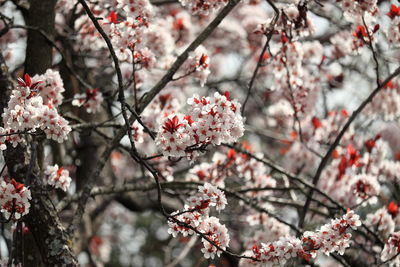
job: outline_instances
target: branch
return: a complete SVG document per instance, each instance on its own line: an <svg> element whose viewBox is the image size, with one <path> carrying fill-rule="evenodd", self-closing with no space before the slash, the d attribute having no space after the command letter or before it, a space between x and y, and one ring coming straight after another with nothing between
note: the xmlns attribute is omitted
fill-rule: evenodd
<svg viewBox="0 0 400 267"><path fill-rule="evenodd" d="M186 61L190 52L195 50L202 42L208 38L208 37L221 22L240 1L241 0L231 0L221 11L214 19L185 50L176 60L172 66L162 78L145 96L140 104L140 111L143 111L146 107L152 100L173 78L173 76L184 62Z"/></svg>
<svg viewBox="0 0 400 267"><path fill-rule="evenodd" d="M269 29L269 31L267 35L267 39L263 48L259 56L257 64L250 81L248 87L248 91L245 99L242 105L242 116L243 116L245 109L245 107L247 103L250 96L253 85L258 72L260 67L262 66L263 57L268 48L269 51L269 44L272 38L274 31L275 26L279 17L280 13L279 9L270 1L267 1L271 6L274 10L275 14Z"/></svg>
<svg viewBox="0 0 400 267"><path fill-rule="evenodd" d="M124 134L126 130L130 138L132 149L136 150L131 138L132 134L132 130L130 126L129 119L127 115L126 108L127 105L125 101L124 87L123 82L122 73L119 65L119 61L112 44L110 39L104 31L96 18L85 1L86 0L78 0L82 6L97 30L99 32L106 43L109 51L113 60L115 69L117 74L118 84L118 91L119 95L118 98L121 105L121 109L122 113L125 123L126 129L122 129ZM77 216L75 216L72 223L69 228L70 232L74 232L74 231L81 222L81 215L83 215L86 201L87 200L86 196L88 196L91 190L86 188L85 186L82 197L86 200L83 202L79 202L77 212Z"/></svg>
<svg viewBox="0 0 400 267"><path fill-rule="evenodd" d="M317 185L323 170L327 164L330 158L333 151L339 144L341 140L345 133L352 123L356 118L363 110L373 99L380 90L386 86L392 79L400 74L400 67L399 67L380 84L360 105L352 114L334 141L321 161L315 174L313 178L312 183L315 187ZM310 188L310 190L305 203L304 207L300 216L299 223L299 227L302 228L303 226L306 214L309 208L311 199L315 188Z"/></svg>
<svg viewBox="0 0 400 267"><path fill-rule="evenodd" d="M239 152L249 156L257 161L262 163L271 168L272 170L277 172L286 176L290 179L296 181L309 188L314 190L321 195L327 199L333 204L344 211L345 211L345 208L339 203L333 199L328 195L324 192L315 186L306 181L305 179L297 176L287 171L282 167L274 163L269 160L260 158L249 152L233 145L225 144L221 144L227 147L232 148Z"/></svg>
<svg viewBox="0 0 400 267"><path fill-rule="evenodd" d="M365 20L364 16L362 16L362 20L368 36L368 44L372 53L374 62L375 62L376 81L377 87L381 86L380 85L380 80L379 67L379 63L377 57L377 55L372 43L372 36L369 30Z"/></svg>
<svg viewBox="0 0 400 267"><path fill-rule="evenodd" d="M140 114L158 93L172 80L173 76L179 68L186 60L188 57L189 52L195 50L214 30L229 13L241 0L231 0L221 11L216 17L189 46L176 60L172 66L156 85L145 95L139 108L137 113ZM125 129L121 129L116 134L113 140L111 141L102 154L91 176L89 177L78 203L78 208L75 217L75 222L79 222L82 217L84 210L84 208L90 196L90 191L96 178L99 177L101 171L106 163L109 156L114 149L114 148L118 146L120 141L125 135L126 131ZM131 116L128 121L132 123L136 120L135 116ZM161 191L159 187L159 192Z"/></svg>
<svg viewBox="0 0 400 267"><path fill-rule="evenodd" d="M84 81L84 79L78 75L72 66L71 67L67 61L67 58L61 48L57 45L52 36L47 33L43 30L37 27L26 25L10 25L9 27L12 29L19 29L32 30L37 32L41 34L46 40L48 42L58 51L63 59L65 65L68 71L77 79L80 84L86 88L93 88L91 85Z"/></svg>

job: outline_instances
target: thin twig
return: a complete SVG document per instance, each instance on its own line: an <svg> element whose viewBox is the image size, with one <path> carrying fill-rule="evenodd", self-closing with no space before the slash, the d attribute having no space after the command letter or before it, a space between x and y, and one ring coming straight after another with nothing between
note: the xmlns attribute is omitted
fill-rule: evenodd
<svg viewBox="0 0 400 267"><path fill-rule="evenodd" d="M245 108L251 93L252 88L256 77L259 70L262 65L263 61L263 58L265 53L269 47L269 44L272 38L274 31L275 25L278 19L280 14L279 9L277 9L275 5L272 2L268 1L273 8L275 13L274 17L270 26L269 31L267 35L267 39L263 48L259 56L257 64L250 81L248 87L248 89L246 97L242 105L242 115L244 114Z"/></svg>
<svg viewBox="0 0 400 267"><path fill-rule="evenodd" d="M64 63L68 71L77 79L80 84L86 88L94 88L89 84L81 77L77 74L72 66L71 67L67 61L67 58L61 48L59 48L57 44L55 42L52 36L51 36L47 33L41 29L37 27L26 25L11 25L10 28L12 28L30 30L36 31L42 35L59 53L64 60Z"/></svg>
<svg viewBox="0 0 400 267"><path fill-rule="evenodd" d="M368 36L368 44L372 53L374 62L375 62L376 81L377 87L381 86L380 85L380 78L379 67L379 63L377 57L377 55L372 43L372 36L369 30L365 20L364 16L362 16L362 20Z"/></svg>

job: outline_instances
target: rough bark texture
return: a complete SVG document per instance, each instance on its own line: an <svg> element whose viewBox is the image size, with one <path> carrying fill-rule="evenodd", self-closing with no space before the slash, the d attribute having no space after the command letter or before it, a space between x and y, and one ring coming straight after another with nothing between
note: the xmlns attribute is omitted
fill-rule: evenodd
<svg viewBox="0 0 400 267"><path fill-rule="evenodd" d="M55 209L48 196L34 190L32 190L32 195L31 208L29 214L26 216L25 221L33 235L39 248L45 266L77 266L78 264L71 248L71 242L66 232L59 219Z"/></svg>

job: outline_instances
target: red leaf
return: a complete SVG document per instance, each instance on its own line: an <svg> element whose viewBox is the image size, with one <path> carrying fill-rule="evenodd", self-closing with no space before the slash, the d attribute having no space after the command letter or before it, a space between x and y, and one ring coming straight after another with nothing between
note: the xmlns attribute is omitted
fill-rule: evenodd
<svg viewBox="0 0 400 267"><path fill-rule="evenodd" d="M388 213L389 213L394 217L396 217L398 213L398 205L393 201L392 201L388 204L387 209Z"/></svg>
<svg viewBox="0 0 400 267"><path fill-rule="evenodd" d="M14 180L16 179L12 179L10 183L12 184L18 193L22 191L24 187L24 186L22 183L18 183L18 182Z"/></svg>
<svg viewBox="0 0 400 267"><path fill-rule="evenodd" d="M208 58L208 56L204 54L203 53L200 59L199 64L199 65L205 67L205 68L209 66L208 65L206 62Z"/></svg>
<svg viewBox="0 0 400 267"><path fill-rule="evenodd" d="M266 61L267 60L271 57L270 56L268 52L265 52L262 57L262 61Z"/></svg>
<svg viewBox="0 0 400 267"><path fill-rule="evenodd" d="M228 101L229 99L230 101L230 94L227 90L226 92L225 90L224 95Z"/></svg>
<svg viewBox="0 0 400 267"><path fill-rule="evenodd" d="M194 122L191 117L190 115L186 115L185 117L184 115L184 118L187 122L188 120L189 125L190 125Z"/></svg>
<svg viewBox="0 0 400 267"><path fill-rule="evenodd" d="M312 123L315 129L321 128L322 127L322 123L321 122L317 117L313 117L312 119Z"/></svg>
<svg viewBox="0 0 400 267"><path fill-rule="evenodd" d="M397 16L400 16L400 7L395 6L397 5L392 4L390 8L390 10L386 15L390 17L392 19L393 19Z"/></svg>
<svg viewBox="0 0 400 267"><path fill-rule="evenodd" d="M371 153L372 150L375 146L376 145L375 140L371 139L370 139L365 142L365 146L368 152Z"/></svg>
<svg viewBox="0 0 400 267"><path fill-rule="evenodd" d="M365 38L363 37L368 37L368 34L364 26L360 25L358 25L356 29L357 30L353 32L352 35L357 38L362 40Z"/></svg>
<svg viewBox="0 0 400 267"><path fill-rule="evenodd" d="M380 29L380 25L378 24L377 24L374 26L373 33L375 33Z"/></svg>
<svg viewBox="0 0 400 267"><path fill-rule="evenodd" d="M175 116L171 119L166 119L168 120L164 122L164 126L162 128L167 131L171 133L174 133L179 127L183 126L183 124L179 124L179 120L177 116Z"/></svg>
<svg viewBox="0 0 400 267"><path fill-rule="evenodd" d="M24 76L24 79L26 86L30 87L32 83L31 78L29 75L29 74L26 73Z"/></svg>
<svg viewBox="0 0 400 267"><path fill-rule="evenodd" d="M113 11L112 11L108 17L106 18L112 23L117 24L117 13Z"/></svg>
<svg viewBox="0 0 400 267"><path fill-rule="evenodd" d="M236 157L236 151L234 149L230 149L227 154L227 157L230 159L235 159Z"/></svg>
<svg viewBox="0 0 400 267"><path fill-rule="evenodd" d="M384 87L384 88L393 89L394 87L394 85L392 81L391 81L387 82L387 83Z"/></svg>
<svg viewBox="0 0 400 267"><path fill-rule="evenodd" d="M173 29L178 30L183 30L185 27L184 22L184 18L179 18L175 20L173 24Z"/></svg>

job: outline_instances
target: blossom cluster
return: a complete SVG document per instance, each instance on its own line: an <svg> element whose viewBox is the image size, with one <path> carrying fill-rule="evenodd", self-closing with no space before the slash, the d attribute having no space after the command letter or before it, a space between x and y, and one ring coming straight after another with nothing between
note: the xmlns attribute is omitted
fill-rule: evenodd
<svg viewBox="0 0 400 267"><path fill-rule="evenodd" d="M343 154L334 159L330 165L323 171L324 178L319 184L320 188L331 195L332 197L346 206L350 207L359 204L365 200L372 201L371 197L377 196L380 192L380 185L378 182L376 175L371 175L364 167L364 161L358 151L353 148L350 144L343 153Z"/></svg>
<svg viewBox="0 0 400 267"><path fill-rule="evenodd" d="M272 242L278 239L283 236L290 236L290 227L280 222L276 219L267 215L268 214L257 212L251 212L246 218L246 220L250 226L261 226L261 230L256 230L251 237L248 238L245 242L245 247L251 247L255 244ZM268 210L273 210L273 207L270 205L263 205L263 209L264 208Z"/></svg>
<svg viewBox="0 0 400 267"><path fill-rule="evenodd" d="M369 198L373 196L377 196L379 194L380 190L380 185L377 180L376 176L366 174L362 174L360 175L356 175L350 183L350 191L352 191L355 196L359 198L364 200Z"/></svg>
<svg viewBox="0 0 400 267"><path fill-rule="evenodd" d="M352 211L348 211L342 218L331 220L331 222L322 226L316 232L307 231L299 238L288 236L282 236L276 241L265 243L261 243L261 246L254 245L252 249L252 257L270 266L277 264L283 265L290 258L298 257L308 261L316 257L319 253L323 253L327 255L334 252L337 252L342 255L346 249L351 245L351 234L346 231L350 228L355 229L362 224L360 223L359 216Z"/></svg>
<svg viewBox="0 0 400 267"><path fill-rule="evenodd" d="M386 182L396 182L398 179L398 174L396 174L400 167L399 162L390 158L391 155L388 141L384 140L381 133L371 138L359 138L358 142L347 140L349 144L340 146L332 153L333 160L324 170L322 174L325 179L321 179L318 185L321 189L343 205L349 207L360 204L366 205L367 203L374 204L378 198L380 198L385 194L383 189ZM387 236L391 231L385 231ZM379 222L378 218L375 222Z"/></svg>
<svg viewBox="0 0 400 267"><path fill-rule="evenodd" d="M269 32L274 31L280 34L285 38L291 38L289 39L305 36L312 35L315 31L315 27L312 20L307 16L307 9L306 4L287 4L282 7L278 20L275 23L275 18L270 18L268 21L258 25L255 31L258 33L268 34Z"/></svg>
<svg viewBox="0 0 400 267"><path fill-rule="evenodd" d="M13 179L9 180L10 179L3 179L0 183L0 202L1 212L3 212L6 218L12 217L14 219L18 220L23 216L29 213L31 194L30 190L22 184L17 182Z"/></svg>
<svg viewBox="0 0 400 267"><path fill-rule="evenodd" d="M345 17L350 20L354 19L354 17L359 18L368 13L373 16L374 15L378 12L377 1L378 0L365 0L361 1L345 0L336 0L336 1L340 7L341 7L344 12Z"/></svg>
<svg viewBox="0 0 400 267"><path fill-rule="evenodd" d="M400 264L400 256L399 258L400 252L400 232L393 232L390 237L386 243L383 250L381 254L381 259L383 262L390 261L390 265L393 266L399 266Z"/></svg>
<svg viewBox="0 0 400 267"><path fill-rule="evenodd" d="M180 0L180 1L183 6L187 6L193 14L196 14L207 15L217 10L228 3L228 0L211 0L213 1L207 0L209 1L201 0Z"/></svg>
<svg viewBox="0 0 400 267"><path fill-rule="evenodd" d="M112 44L115 49L116 54L120 61L125 61L130 63L134 62L134 58L146 61L146 64L150 66L149 61L155 62L153 53L146 48L142 43L145 37L153 11L152 5L146 0L117 0L115 4L110 6L106 1L100 1L98 5L93 5L92 12L98 16L102 16L107 19L100 22L102 27L110 39ZM83 49L93 49L97 50L106 48L106 44L90 20L87 16L81 16L76 21L75 26L78 30ZM106 12L111 9L110 13Z"/></svg>
<svg viewBox="0 0 400 267"><path fill-rule="evenodd" d="M117 0L117 10L110 13L108 17L107 16L108 21L104 22L103 26L108 34L114 47L116 47L116 53L120 61L123 61L139 63L143 66L147 68L151 67L154 64L155 60L153 53L145 46L141 44L144 38L149 25L149 21L153 15L153 8L149 1L145 0ZM126 19L122 20L120 15L126 15Z"/></svg>
<svg viewBox="0 0 400 267"><path fill-rule="evenodd" d="M316 84L320 83L321 77L315 67L316 64L320 64L323 59L323 48L321 44L317 42L301 42L293 40L289 40L286 36L281 36L280 41L276 47L271 51L274 56L266 55L265 64L268 66L263 69L264 74L271 77L270 81L264 81L269 88L272 102L274 104L280 103L281 107L291 106L288 110L283 113L278 115L282 116L287 113L285 118L298 117L309 111L319 89ZM285 102L290 105L284 105Z"/></svg>
<svg viewBox="0 0 400 267"><path fill-rule="evenodd" d="M199 80L202 87L205 83L210 73L209 66L210 59L209 59L207 50L206 50L204 46L200 45L195 51L190 52L188 58L185 62L181 68L188 72L187 73L179 77L185 77L191 74L192 73L194 73L193 77Z"/></svg>
<svg viewBox="0 0 400 267"><path fill-rule="evenodd" d="M58 104L61 99L59 90L63 91L62 82L60 82L59 75L51 71L47 71L43 77L45 82L38 80L34 81L28 74L25 74L24 79L19 79L17 88L12 91L8 105L4 110L2 116L4 128L0 127L0 134L4 134L0 138L0 149L6 149L5 142L10 142L14 147L19 143L25 141L20 134L33 131L37 129L43 130L47 138L60 142L66 139L68 134L72 130L68 123L58 112L55 105L52 102L52 97L55 97L54 101ZM43 89L43 94L48 104L44 103L40 89ZM42 78L39 76L34 79ZM44 86L40 86L43 82Z"/></svg>
<svg viewBox="0 0 400 267"><path fill-rule="evenodd" d="M69 171L63 168L64 167L59 167L56 163L54 166L47 166L45 173L47 176L47 181L49 185L62 189L63 191L67 191L69 187L71 182L71 178L69 175Z"/></svg>
<svg viewBox="0 0 400 267"><path fill-rule="evenodd" d="M190 169L186 176L186 181L203 182L207 182L220 187L224 187L225 183L224 181L232 172L231 168L235 161L235 156L236 152L232 148L227 155L217 152L213 156L211 162L203 162L194 166L194 167Z"/></svg>
<svg viewBox="0 0 400 267"><path fill-rule="evenodd" d="M80 107L83 106L88 113L96 113L100 108L103 101L103 97L101 92L98 89L95 88L91 89L86 89L85 93L83 94L75 94L74 96L74 100L72 101L72 105Z"/></svg>
<svg viewBox="0 0 400 267"><path fill-rule="evenodd" d="M40 75L36 75L32 78L33 82L37 82L36 88L43 100L43 104L46 105L50 104L54 106L54 107L58 107L62 102L64 98L62 94L65 90L63 82L60 75L58 71L55 71L49 68L44 74Z"/></svg>
<svg viewBox="0 0 400 267"><path fill-rule="evenodd" d="M226 153L216 152L213 156L211 162L203 162L194 166L194 167L190 169L185 178L187 181L202 182L208 182L223 188L225 187L225 182L226 178L233 176L238 178L240 183L249 188L264 188L268 187L273 188L276 186L276 180L270 176L270 169L266 167L263 163L255 159L244 153L239 153L234 150L236 149L229 149ZM271 191L267 190L256 190L245 193L250 197L263 197L271 194ZM257 158L261 159L265 156L261 153L256 153ZM242 146L250 150L252 148L248 145L242 143Z"/></svg>
<svg viewBox="0 0 400 267"><path fill-rule="evenodd" d="M367 215L365 222L365 225L371 228L372 229L376 229L377 232L381 235L386 238L395 230L395 221L394 221L392 216L388 211L386 207L379 208L375 213L371 213Z"/></svg>
<svg viewBox="0 0 400 267"><path fill-rule="evenodd" d="M101 236L95 235L93 236L92 236L89 243L89 247L90 251L93 255L94 261L99 265L103 265L103 263L108 262L110 258L111 254L111 246L110 241L108 238Z"/></svg>
<svg viewBox="0 0 400 267"><path fill-rule="evenodd" d="M375 117L381 116L385 121L393 121L397 119L400 115L400 85L398 80L394 80L389 82L382 90L381 89L368 107L367 105L366 112Z"/></svg>
<svg viewBox="0 0 400 267"><path fill-rule="evenodd" d="M202 234L202 242L204 247L200 250L203 252L205 258L213 258L220 255L222 252L220 249L227 249L230 240L227 228L222 224L220 222L218 218L209 215L210 207L214 207L218 212L226 207L227 201L224 193L216 187L206 182L203 186L199 186L198 193L194 196L190 197L184 207L183 211L177 211L172 214L173 219L168 222L169 227L168 232L176 237L179 232L184 236L192 235L196 233L194 230ZM218 245L219 249L214 245Z"/></svg>
<svg viewBox="0 0 400 267"><path fill-rule="evenodd" d="M396 6L397 5L392 4L390 8L390 10L387 14L387 16L389 16L391 20L390 25L388 29L387 35L389 43L394 46L398 46L400 42L400 7Z"/></svg>
<svg viewBox="0 0 400 267"><path fill-rule="evenodd" d="M260 212L255 210L251 210L246 216L246 222L251 226L249 230L251 234L245 238L244 247L247 248L252 248L254 244L257 244L273 242L277 240L281 237L290 236L290 227L264 212ZM268 203L260 204L260 207L266 210L271 212L275 210L273 206ZM242 260L239 265L241 266L254 265L254 262L249 262L249 264L244 264L248 261ZM252 251L251 249L244 252L244 255L252 255ZM256 231L252 231L253 228Z"/></svg>
<svg viewBox="0 0 400 267"><path fill-rule="evenodd" d="M229 95L222 95L215 93L213 97L201 97L195 96L189 99L187 103L190 105L187 115L177 114L173 114L168 117L161 126L156 137L156 144L160 146L165 156L182 157L189 153L194 155L193 151L187 151L188 148L198 147L209 144L218 145L223 142L230 143L234 142L243 135L244 130L243 119L240 113L240 103L234 100L229 100Z"/></svg>

